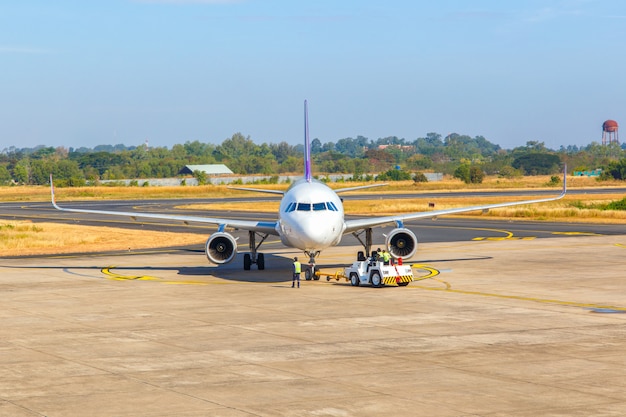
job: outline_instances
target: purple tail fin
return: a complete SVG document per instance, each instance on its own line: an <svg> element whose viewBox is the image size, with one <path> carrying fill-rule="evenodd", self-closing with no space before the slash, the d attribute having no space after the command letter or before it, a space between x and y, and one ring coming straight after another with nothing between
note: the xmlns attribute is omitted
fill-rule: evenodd
<svg viewBox="0 0 626 417"><path fill-rule="evenodd" d="M308 104L306 100L304 101L305 133L304 131L305 136L304 151L304 174L306 181L311 182L312 177L311 170L311 153L309 137L308 111Z"/></svg>

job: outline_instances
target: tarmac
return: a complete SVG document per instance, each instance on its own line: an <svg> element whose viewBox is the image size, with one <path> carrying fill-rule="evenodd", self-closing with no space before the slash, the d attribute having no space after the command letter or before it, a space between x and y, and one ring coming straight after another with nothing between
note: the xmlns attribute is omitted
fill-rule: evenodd
<svg viewBox="0 0 626 417"><path fill-rule="evenodd" d="M287 249L266 257L266 271L242 271L240 259L224 268L211 267L203 254L180 251L47 257L0 260L0 416L20 417L43 416L237 416L431 416L451 417L626 416L626 236L571 236L563 238L490 240L423 244L412 262L417 280L406 287L353 287L345 281L302 281L301 288L291 288L290 257L302 255ZM340 247L323 253L318 262L336 265L322 270L332 272L353 261L357 247Z"/></svg>

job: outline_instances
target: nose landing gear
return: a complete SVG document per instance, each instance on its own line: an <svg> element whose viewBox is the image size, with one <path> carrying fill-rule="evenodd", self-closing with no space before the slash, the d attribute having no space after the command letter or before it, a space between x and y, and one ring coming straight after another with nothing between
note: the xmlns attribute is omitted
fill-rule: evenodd
<svg viewBox="0 0 626 417"><path fill-rule="evenodd" d="M315 252L311 252L305 251L305 255L309 257L309 265L305 268L304 272L305 274L305 278L307 281L312 280L319 280L320 278L318 273L319 267L315 263L315 259L320 253L319 251Z"/></svg>

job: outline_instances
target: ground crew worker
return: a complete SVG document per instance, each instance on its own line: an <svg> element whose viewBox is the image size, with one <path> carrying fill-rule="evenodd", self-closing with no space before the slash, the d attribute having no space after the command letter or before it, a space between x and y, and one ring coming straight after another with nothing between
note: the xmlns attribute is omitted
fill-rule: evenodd
<svg viewBox="0 0 626 417"><path fill-rule="evenodd" d="M377 251L373 251L369 259L369 265L373 265L375 264L377 260L379 255Z"/></svg>
<svg viewBox="0 0 626 417"><path fill-rule="evenodd" d="M369 272L370 267L375 265L378 259L379 255L377 251L375 249L371 254L368 260L367 269L366 267L366 272Z"/></svg>
<svg viewBox="0 0 626 417"><path fill-rule="evenodd" d="M294 286L297 280L297 286L299 289L300 285L301 265L297 257L294 257L293 268L292 288L294 288Z"/></svg>
<svg viewBox="0 0 626 417"><path fill-rule="evenodd" d="M391 256L388 251L384 250L383 249L382 258L383 256L384 265L389 265L389 263Z"/></svg>
<svg viewBox="0 0 626 417"><path fill-rule="evenodd" d="M381 249L379 248L377 248L377 250L373 252L372 257L374 263L378 262L381 256Z"/></svg>

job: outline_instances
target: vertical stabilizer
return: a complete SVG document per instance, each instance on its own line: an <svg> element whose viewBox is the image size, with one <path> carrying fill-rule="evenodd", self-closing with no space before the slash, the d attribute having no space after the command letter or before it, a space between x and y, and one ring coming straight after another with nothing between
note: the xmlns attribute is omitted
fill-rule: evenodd
<svg viewBox="0 0 626 417"><path fill-rule="evenodd" d="M306 181L311 182L312 177L311 170L311 152L309 136L308 111L308 104L306 99L304 102L304 114L305 124L304 128L305 130L304 134L305 138L304 149L304 174Z"/></svg>

